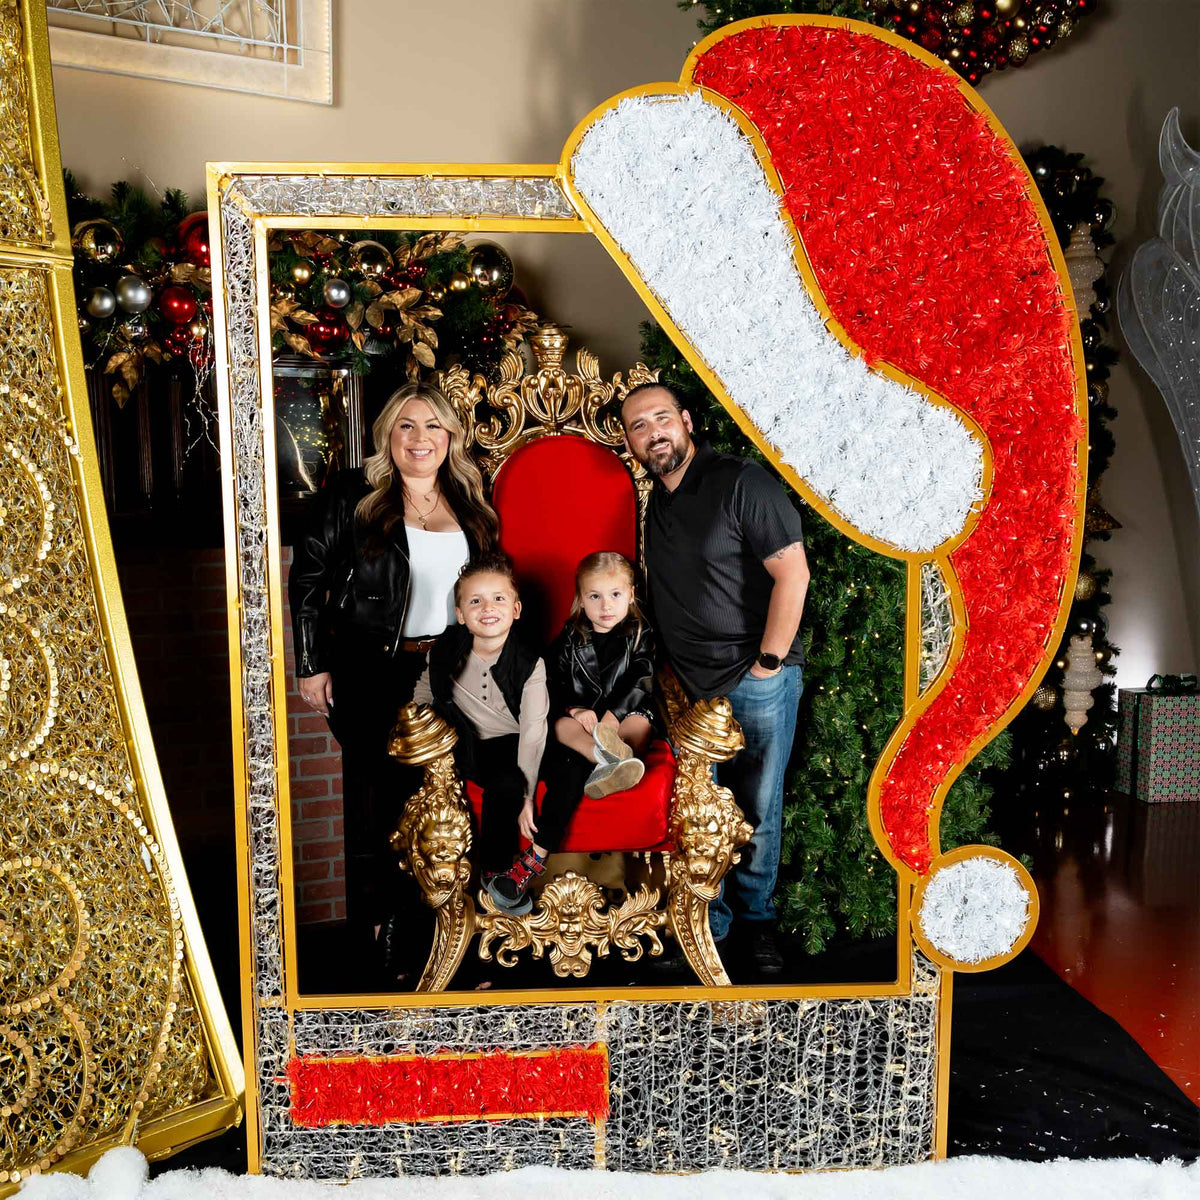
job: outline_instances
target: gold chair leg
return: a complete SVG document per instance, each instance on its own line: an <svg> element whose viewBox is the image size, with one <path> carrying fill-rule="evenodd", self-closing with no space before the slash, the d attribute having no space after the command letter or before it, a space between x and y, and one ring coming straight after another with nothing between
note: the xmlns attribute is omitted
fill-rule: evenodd
<svg viewBox="0 0 1200 1200"><path fill-rule="evenodd" d="M417 992L440 992L445 990L460 965L476 929L475 904L462 889L456 889L455 894L435 909L436 926L434 940L426 966L416 988ZM426 903L430 902L430 897L425 895Z"/></svg>
<svg viewBox="0 0 1200 1200"><path fill-rule="evenodd" d="M668 913L675 939L700 982L707 986L730 986L730 981L713 940L708 918L708 902L699 898L687 885L684 879L672 883L668 901Z"/></svg>
<svg viewBox="0 0 1200 1200"><path fill-rule="evenodd" d="M671 806L670 831L676 849L671 860L671 883L668 904L672 928L679 946L701 982L709 986L728 986L730 982L715 946L708 921L708 905L718 897L724 875L741 860L739 850L753 834L730 790L716 784L712 775L713 764L733 758L745 742L726 698L699 701L672 722L671 735L679 751Z"/></svg>
<svg viewBox="0 0 1200 1200"><path fill-rule="evenodd" d="M456 739L453 729L428 709L409 704L401 709L389 746L390 753L400 761L425 767L424 784L408 802L390 843L399 854L401 868L411 873L419 886L425 903L434 909L436 921L434 941L416 991L442 991L449 985L476 930L475 906L466 889L472 872L469 857L472 840L470 811L455 769L452 750Z"/></svg>

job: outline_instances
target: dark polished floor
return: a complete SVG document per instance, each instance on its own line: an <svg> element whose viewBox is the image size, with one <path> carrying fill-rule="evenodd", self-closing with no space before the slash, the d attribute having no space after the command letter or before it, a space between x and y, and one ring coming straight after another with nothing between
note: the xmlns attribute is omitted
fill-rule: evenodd
<svg viewBox="0 0 1200 1200"><path fill-rule="evenodd" d="M1030 813L1008 848L1031 855L1041 902L1041 919L1031 947L1066 983L1121 1025L1190 1099L1200 1106L1200 802L1146 805L1112 792L1104 797L1071 796Z"/></svg>

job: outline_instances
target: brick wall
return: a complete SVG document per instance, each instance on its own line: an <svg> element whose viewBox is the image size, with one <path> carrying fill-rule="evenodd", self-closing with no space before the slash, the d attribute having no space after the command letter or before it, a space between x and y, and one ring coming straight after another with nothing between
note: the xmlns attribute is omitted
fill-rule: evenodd
<svg viewBox="0 0 1200 1200"><path fill-rule="evenodd" d="M224 554L221 548L191 548L162 545L118 548L117 561L136 662L167 797L199 907L205 908L204 889L213 889L207 926L225 926L232 952L236 956L236 885L233 873L234 805ZM344 919L345 903L340 752L322 716L306 709L295 688L290 616L286 608L286 583L292 550L283 549L288 727L297 912L300 925ZM208 929L211 949L216 929Z"/></svg>
<svg viewBox="0 0 1200 1200"><path fill-rule="evenodd" d="M290 611L286 602L287 581L292 559L291 547L284 547L280 555L285 598L285 635L289 742L293 832L293 869L297 892L297 923L312 924L344 919L345 911L341 761L339 748L329 731L324 717L306 707L296 690Z"/></svg>

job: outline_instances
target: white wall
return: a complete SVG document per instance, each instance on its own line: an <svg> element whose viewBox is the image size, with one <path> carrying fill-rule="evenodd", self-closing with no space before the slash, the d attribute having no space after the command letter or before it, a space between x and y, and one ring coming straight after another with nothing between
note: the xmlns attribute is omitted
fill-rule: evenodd
<svg viewBox="0 0 1200 1200"><path fill-rule="evenodd" d="M183 187L202 205L205 160L319 160L554 162L574 124L595 104L633 84L674 79L697 34L692 17L669 0L509 0L495 5L468 0L348 0L335 6L335 103L331 108L66 69L54 71L63 159L93 190L141 171L160 187ZM1169 106L1181 106L1185 133L1200 145L1200 0L1107 0L1070 41L1021 69L985 79L981 92L1022 147L1049 141L1086 155L1119 208L1114 259L1118 269L1153 228L1158 130ZM1104 481L1104 503L1125 525L1096 555L1115 571L1110 619L1122 686L1135 686L1154 671L1196 670L1200 659L1200 530L1179 446L1160 396L1126 354L1112 381L1117 451ZM522 285L540 312L572 326L572 338L598 352L605 372L626 368L637 356L640 304L600 248L584 239L543 236L511 241Z"/></svg>

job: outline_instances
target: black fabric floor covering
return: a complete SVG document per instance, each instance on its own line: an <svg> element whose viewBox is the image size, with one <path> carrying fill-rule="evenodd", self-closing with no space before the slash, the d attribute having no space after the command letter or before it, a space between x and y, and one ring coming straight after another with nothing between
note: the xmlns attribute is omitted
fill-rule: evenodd
<svg viewBox="0 0 1200 1200"><path fill-rule="evenodd" d="M1188 1161L1200 1158L1200 1110L1117 1023L1072 989L1028 949L1010 964L988 973L955 976L953 1009L948 1154L987 1154L1021 1159L1139 1157L1161 1160L1174 1156Z"/></svg>

